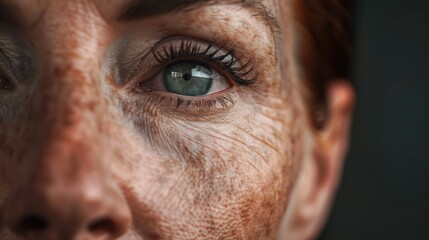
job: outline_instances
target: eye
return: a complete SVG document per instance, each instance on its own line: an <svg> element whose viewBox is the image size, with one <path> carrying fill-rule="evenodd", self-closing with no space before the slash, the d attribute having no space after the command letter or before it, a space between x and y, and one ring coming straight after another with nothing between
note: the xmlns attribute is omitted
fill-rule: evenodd
<svg viewBox="0 0 429 240"><path fill-rule="evenodd" d="M12 90L14 89L14 85L8 80L7 79L0 76L0 90Z"/></svg>
<svg viewBox="0 0 429 240"><path fill-rule="evenodd" d="M166 66L154 79L142 84L146 91L163 91L185 96L201 96L213 94L222 91L231 87L229 81L221 74L216 70L201 62L195 61L179 61Z"/></svg>

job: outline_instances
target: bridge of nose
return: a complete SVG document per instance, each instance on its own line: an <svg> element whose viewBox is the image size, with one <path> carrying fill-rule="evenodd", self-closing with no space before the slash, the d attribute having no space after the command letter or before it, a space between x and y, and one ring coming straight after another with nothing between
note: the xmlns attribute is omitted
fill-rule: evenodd
<svg viewBox="0 0 429 240"><path fill-rule="evenodd" d="M50 232L54 231L70 235L75 234L81 230L90 228L99 221L105 222L101 225L115 226L106 228L111 236L121 235L128 227L130 223L130 215L128 207L111 171L111 167L119 162L112 158L109 128L111 128L107 111L103 112L106 104L100 91L98 82L90 78L91 74L77 67L65 67L58 64L57 69L42 76L48 80L39 84L34 93L33 109L34 113L32 121L37 123L38 128L32 134L35 141L31 153L27 153L21 164L24 169L22 181L18 186L18 192L11 200L7 211L7 224L19 235L27 231L15 227L27 219L36 218L38 222L47 220ZM45 235L39 239L45 239Z"/></svg>
<svg viewBox="0 0 429 240"><path fill-rule="evenodd" d="M131 222L129 209L110 169L116 163L112 158L109 128L113 127L109 119L108 107L102 91L102 82L100 78L100 66L101 46L97 45L99 41L96 26L91 19L70 6L61 8L64 12L61 18L61 11L52 14L48 13L37 27L35 41L40 57L40 68L36 86L31 98L31 118L27 119L34 127L28 134L32 140L29 144L33 145L22 160L21 169L22 180L16 188L16 192L10 200L6 210L6 223L17 235L24 236L29 232L24 228L16 228L26 219L33 223L46 221L48 229L38 239L44 239L54 232L61 232L69 237L81 228L87 228L95 224L96 229L113 236L118 236L126 232ZM84 26L88 29L81 34L77 34ZM98 229L98 221L103 222Z"/></svg>
<svg viewBox="0 0 429 240"><path fill-rule="evenodd" d="M36 27L34 36L35 46L38 50L40 57L40 69L30 108L33 114L30 120L34 126L33 138L36 142L35 155L29 157L44 168L39 175L45 174L47 178L53 178L58 185L63 182L70 187L78 183L83 176L90 176L92 172L103 175L104 161L109 157L109 131L112 127L110 121L107 100L103 93L104 83L100 77L103 46L99 44L102 34L96 32L101 28L100 19L95 17L94 10L86 1L77 1L72 4L67 1L53 1Z"/></svg>

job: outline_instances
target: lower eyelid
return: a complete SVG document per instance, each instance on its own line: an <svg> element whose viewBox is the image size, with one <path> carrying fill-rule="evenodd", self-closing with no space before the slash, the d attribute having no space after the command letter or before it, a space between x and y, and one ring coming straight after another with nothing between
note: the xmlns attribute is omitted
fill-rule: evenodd
<svg viewBox="0 0 429 240"><path fill-rule="evenodd" d="M157 109L167 115L173 115L175 118L180 117L184 118L195 117L194 121L198 118L205 117L217 116L221 114L229 112L234 106L236 102L236 97L234 92L225 92L221 94L213 94L214 96L206 97L192 97L192 98L175 95L157 94L151 94L140 100L151 103L150 104L141 104L146 106L150 105L150 109ZM148 110L142 109L140 110L144 112Z"/></svg>

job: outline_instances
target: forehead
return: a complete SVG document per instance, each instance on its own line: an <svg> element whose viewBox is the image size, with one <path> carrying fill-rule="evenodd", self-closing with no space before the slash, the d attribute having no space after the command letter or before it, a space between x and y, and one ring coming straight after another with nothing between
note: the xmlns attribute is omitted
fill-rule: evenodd
<svg viewBox="0 0 429 240"><path fill-rule="evenodd" d="M107 20L116 20L121 18L122 14L131 11L143 13L143 17L153 15L161 15L168 14L170 11L177 10L201 8L215 5L221 7L226 7L232 5L241 6L253 11L255 17L259 17L267 23L267 27L278 27L275 17L278 5L276 0L0 0L0 21L14 21L25 26L30 26L37 22L44 14L50 10L59 8L66 9L79 9L81 13L87 13L93 10Z"/></svg>

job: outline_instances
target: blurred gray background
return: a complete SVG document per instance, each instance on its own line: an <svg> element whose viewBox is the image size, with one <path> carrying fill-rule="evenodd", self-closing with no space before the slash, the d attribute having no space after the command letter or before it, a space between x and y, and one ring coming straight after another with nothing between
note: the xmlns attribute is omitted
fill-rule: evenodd
<svg viewBox="0 0 429 240"><path fill-rule="evenodd" d="M355 115L350 152L346 164L342 182L327 226L319 239L323 240L402 239L429 239L429 0L356 0L356 11L355 15L356 27L355 33L356 49L353 81L358 91L358 102Z"/></svg>

